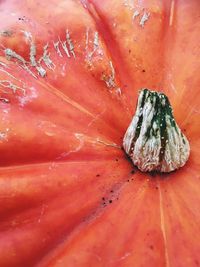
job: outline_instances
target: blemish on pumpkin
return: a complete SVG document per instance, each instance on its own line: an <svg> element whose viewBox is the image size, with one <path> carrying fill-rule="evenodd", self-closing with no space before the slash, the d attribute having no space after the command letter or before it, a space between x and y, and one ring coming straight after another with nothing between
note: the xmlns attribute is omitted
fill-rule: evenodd
<svg viewBox="0 0 200 267"><path fill-rule="evenodd" d="M144 13L139 23L140 26L144 28L145 24L148 20L150 16L150 13L144 12Z"/></svg>
<svg viewBox="0 0 200 267"><path fill-rule="evenodd" d="M46 44L43 48L43 54L41 58L40 58L38 62L40 65L42 61L44 62L47 67L48 68L52 70L55 69L55 66L53 62L50 58L50 53L48 51L48 44Z"/></svg>
<svg viewBox="0 0 200 267"><path fill-rule="evenodd" d="M37 79L36 75L28 68L27 64L28 62L21 56L11 49L10 48L6 48L4 51L5 55L7 59L7 60L11 60L13 58L20 62L22 65L20 66L24 69L35 78Z"/></svg>
<svg viewBox="0 0 200 267"><path fill-rule="evenodd" d="M0 132L0 142L3 141L8 141L7 137L7 133L3 132Z"/></svg>
<svg viewBox="0 0 200 267"><path fill-rule="evenodd" d="M2 30L4 31L0 31L0 35L4 37L11 37L12 36L14 32L11 30Z"/></svg>
<svg viewBox="0 0 200 267"><path fill-rule="evenodd" d="M62 47L68 58L70 58L69 50L68 49L67 45L67 41L61 41L60 37L58 37L60 43Z"/></svg>
<svg viewBox="0 0 200 267"><path fill-rule="evenodd" d="M137 9L133 14L132 19L133 17L133 21L137 16L139 16L140 13Z"/></svg>
<svg viewBox="0 0 200 267"><path fill-rule="evenodd" d="M5 88L11 89L13 92L14 93L18 92L16 91L20 91L24 94L22 95L25 95L25 89L14 84L10 81L8 80L1 80L0 82L0 86L4 87ZM7 91L4 92L7 93Z"/></svg>
<svg viewBox="0 0 200 267"><path fill-rule="evenodd" d="M25 16L23 17L19 17L18 20L20 20L24 21L25 20Z"/></svg>
<svg viewBox="0 0 200 267"><path fill-rule="evenodd" d="M71 39L70 34L68 28L66 31L66 38L69 48L70 53L72 54L75 59L74 45Z"/></svg>
<svg viewBox="0 0 200 267"><path fill-rule="evenodd" d="M26 60L21 56L11 49L7 48L4 50L5 55L9 61L10 60L12 59L10 58L14 58L16 59L20 62L24 64L26 64Z"/></svg>
<svg viewBox="0 0 200 267"><path fill-rule="evenodd" d="M23 31L25 37L27 41L30 45L30 50L29 54L30 58L30 63L32 67L35 67L38 72L38 74L42 77L46 76L46 71L42 66L38 65L38 62L36 60L36 46L34 42L33 41L32 34L30 33L31 32Z"/></svg>
<svg viewBox="0 0 200 267"><path fill-rule="evenodd" d="M53 45L56 51L59 56L59 57L63 57L63 56L60 50L59 45L60 42L58 40L57 42L53 42Z"/></svg>
<svg viewBox="0 0 200 267"><path fill-rule="evenodd" d="M99 47L99 33L96 31L95 30L93 44L93 50L88 54L88 58L90 61L92 57ZM88 43L87 44L88 46Z"/></svg>
<svg viewBox="0 0 200 267"><path fill-rule="evenodd" d="M10 100L6 98L1 97L0 100L2 102L6 104L10 103Z"/></svg>

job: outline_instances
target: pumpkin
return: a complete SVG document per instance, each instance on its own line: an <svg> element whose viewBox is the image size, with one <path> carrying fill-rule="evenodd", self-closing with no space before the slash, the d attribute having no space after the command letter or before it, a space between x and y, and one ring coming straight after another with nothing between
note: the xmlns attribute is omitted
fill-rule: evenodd
<svg viewBox="0 0 200 267"><path fill-rule="evenodd" d="M1 112L0 131L1 170L0 175L0 266L5 267L82 267L86 266L105 267L140 267L144 266L189 267L199 266L200 206L199 182L200 176L200 141L199 137L200 103L200 80L199 73L200 39L199 0L164 1L154 0L149 1L113 0L51 0L47 1L31 0L2 0L0 4L0 108ZM170 99L178 125L189 140L191 152L189 159L185 166L174 172L166 174L158 174L144 173L134 167L122 148L123 137L133 116L137 100L138 92L142 87L165 93Z"/></svg>

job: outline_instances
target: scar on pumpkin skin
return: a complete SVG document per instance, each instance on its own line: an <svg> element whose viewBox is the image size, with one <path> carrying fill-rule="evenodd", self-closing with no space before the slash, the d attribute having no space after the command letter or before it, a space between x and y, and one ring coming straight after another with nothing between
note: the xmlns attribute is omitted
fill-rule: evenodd
<svg viewBox="0 0 200 267"><path fill-rule="evenodd" d="M10 81L8 80L0 80L0 86L4 87L5 88L10 88L15 94L17 90L22 91L23 95L25 95L25 89L14 84Z"/></svg>
<svg viewBox="0 0 200 267"><path fill-rule="evenodd" d="M71 39L70 34L68 28L66 31L66 38L69 48L70 53L72 54L75 59L76 56L74 50L74 45Z"/></svg>
<svg viewBox="0 0 200 267"><path fill-rule="evenodd" d="M170 103L167 97L162 93L151 91L147 89L143 89L140 93L135 114L125 134L123 142L123 147L135 165L142 171L148 171L171 172L185 165L190 153L190 148L189 143L185 135L183 134L175 121Z"/></svg>

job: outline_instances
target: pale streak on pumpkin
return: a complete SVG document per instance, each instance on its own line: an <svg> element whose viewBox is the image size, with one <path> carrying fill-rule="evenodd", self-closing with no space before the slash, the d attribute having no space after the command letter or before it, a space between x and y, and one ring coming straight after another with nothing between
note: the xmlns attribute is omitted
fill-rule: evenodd
<svg viewBox="0 0 200 267"><path fill-rule="evenodd" d="M47 90L53 94L57 96L63 100L64 101L76 108L80 111L92 117L93 118L95 118L95 115L91 113L79 104L78 103L74 101L70 98L55 87L50 84L49 84L46 80L44 84L41 80L38 80L38 83Z"/></svg>
<svg viewBox="0 0 200 267"><path fill-rule="evenodd" d="M184 166L190 154L190 147L187 138L182 133L169 110L167 114L166 109L171 109L166 98L163 94L145 89L140 92L136 112L125 134L123 142L123 146L126 152L130 157L134 164L142 171L151 171L170 172ZM164 122L166 126L163 133L161 131ZM156 101L159 101L158 105L156 110Z"/></svg>
<svg viewBox="0 0 200 267"><path fill-rule="evenodd" d="M97 31L94 32L93 48L93 49L91 53L90 52L88 56L90 60L98 48L99 46L99 35Z"/></svg>
<svg viewBox="0 0 200 267"><path fill-rule="evenodd" d="M67 41L66 40L62 42L60 38L61 37L58 37L59 41L60 42L62 47L68 58L70 58L69 49L68 51L67 45Z"/></svg>
<svg viewBox="0 0 200 267"><path fill-rule="evenodd" d="M74 58L76 57L74 49L74 44L73 44L68 28L66 31L66 38L68 45L70 53L72 54Z"/></svg>
<svg viewBox="0 0 200 267"><path fill-rule="evenodd" d="M86 38L85 43L85 50L87 51L88 50L89 38L89 28L86 28L86 31L85 40Z"/></svg>
<svg viewBox="0 0 200 267"><path fill-rule="evenodd" d="M8 66L4 63L0 61L0 65L4 67L6 67Z"/></svg>
<svg viewBox="0 0 200 267"><path fill-rule="evenodd" d="M103 110L92 119L87 126L88 129L98 118L100 118L106 111L106 109Z"/></svg>
<svg viewBox="0 0 200 267"><path fill-rule="evenodd" d="M23 87L25 87L25 83L21 80L17 78L13 75L4 69L3 70L0 66L0 71L5 73L6 74L11 78L21 83L22 83ZM8 68L7 65L6 67ZM3 67L5 67L4 65Z"/></svg>
<svg viewBox="0 0 200 267"><path fill-rule="evenodd" d="M114 143L110 143L106 141L102 140L98 138L95 139L91 137L81 133L75 133L75 137L79 140L82 141L84 141L84 140L90 143L97 144L101 145L100 144L107 146L113 147L119 149L121 149L121 147Z"/></svg>
<svg viewBox="0 0 200 267"><path fill-rule="evenodd" d="M173 22L174 14L174 3L175 5L174 0L172 0L171 3L170 11L169 22L169 26L172 26Z"/></svg>
<svg viewBox="0 0 200 267"><path fill-rule="evenodd" d="M133 14L132 19L133 17L133 21L138 15L139 17L140 13L137 9Z"/></svg>
<svg viewBox="0 0 200 267"><path fill-rule="evenodd" d="M164 267L170 267L169 260L169 258L167 246L167 237L165 224L164 211L163 204L163 200L160 184L160 182L158 182L159 199L160 215L160 221L161 229L163 237L164 244L165 258L165 262L166 266Z"/></svg>
<svg viewBox="0 0 200 267"><path fill-rule="evenodd" d="M80 151L84 144L84 142L83 135L78 133L75 133L74 135L77 140L78 138L79 143L77 147L74 149L66 152L62 152L56 159L60 159L64 158L72 153L76 153L76 152Z"/></svg>
<svg viewBox="0 0 200 267"><path fill-rule="evenodd" d="M97 145L101 145L113 147L119 149L121 149L121 147L114 143L109 143L105 141L98 138L94 138L81 133L74 133L75 138L79 141L79 143L77 147L72 150L65 152L61 153L56 159L60 159L64 158L72 153L75 153L81 150L81 149L85 143L89 143Z"/></svg>

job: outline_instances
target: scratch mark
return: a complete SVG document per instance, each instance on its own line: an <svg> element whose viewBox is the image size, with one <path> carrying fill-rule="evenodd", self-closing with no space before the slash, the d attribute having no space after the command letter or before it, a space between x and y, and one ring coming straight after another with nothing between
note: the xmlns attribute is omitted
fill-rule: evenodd
<svg viewBox="0 0 200 267"><path fill-rule="evenodd" d="M21 63L22 63L21 67L24 69L35 78L37 79L37 78L33 72L28 68L26 60L21 56L11 49L10 48L6 48L4 51L5 55L8 60L11 60L12 58L16 59Z"/></svg>
<svg viewBox="0 0 200 267"><path fill-rule="evenodd" d="M105 114L106 109L104 109L101 113L97 114L89 123L87 126L88 126L88 129L99 117L100 119L101 114L102 116L104 112Z"/></svg>
<svg viewBox="0 0 200 267"><path fill-rule="evenodd" d="M139 25L142 27L144 27L145 24L148 20L150 16L150 13L144 12L144 13L140 21Z"/></svg>
<svg viewBox="0 0 200 267"><path fill-rule="evenodd" d="M75 57L74 46L70 36L69 30L67 28L66 33L66 38L69 48L70 53L72 54L75 59Z"/></svg>
<svg viewBox="0 0 200 267"><path fill-rule="evenodd" d="M11 74L7 71L1 68L0 67L0 71L5 73L11 78L17 81L18 81L23 84L24 87L25 85L25 83L21 80L17 78Z"/></svg>
<svg viewBox="0 0 200 267"><path fill-rule="evenodd" d="M67 47L67 42L66 41L62 42L60 39L60 37L58 37L59 39L60 44L61 43L63 49L67 56L68 57L70 57L69 51Z"/></svg>
<svg viewBox="0 0 200 267"><path fill-rule="evenodd" d="M56 41L58 42L53 42L53 45L57 53L60 57L63 57L61 52L59 46L60 41Z"/></svg>
<svg viewBox="0 0 200 267"><path fill-rule="evenodd" d="M25 89L16 85L14 85L11 81L7 80L0 80L0 85L5 88L10 88L10 89L14 91L12 92L16 93L17 89L18 90L22 91L25 96ZM4 93L7 93L5 90Z"/></svg>
<svg viewBox="0 0 200 267"><path fill-rule="evenodd" d="M55 69L55 66L53 62L50 58L50 53L48 51L48 46L49 48L48 42L43 48L43 54L41 58L39 59L38 63L40 64L42 60L44 62L47 67L48 68L52 70Z"/></svg>
<svg viewBox="0 0 200 267"><path fill-rule="evenodd" d="M114 143L108 143L104 141L99 139L98 137L96 140L98 144L99 143L100 143L106 146L109 146L114 147L120 149L122 148L118 145Z"/></svg>
<svg viewBox="0 0 200 267"><path fill-rule="evenodd" d="M140 13L137 9L133 14L133 18L132 16L133 20L138 16L139 16Z"/></svg>

